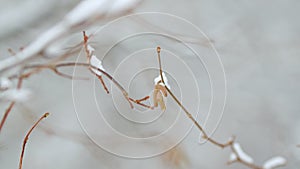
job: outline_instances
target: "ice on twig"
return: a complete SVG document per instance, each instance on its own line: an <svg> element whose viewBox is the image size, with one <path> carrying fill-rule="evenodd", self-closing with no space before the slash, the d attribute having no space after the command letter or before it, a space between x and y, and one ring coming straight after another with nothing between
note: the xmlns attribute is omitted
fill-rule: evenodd
<svg viewBox="0 0 300 169"><path fill-rule="evenodd" d="M102 70L105 71L105 70L102 65L102 61L100 60L94 55L93 54L95 50L92 46L88 45L87 46L87 51L89 56L91 56L89 62L90 62L89 64ZM92 71L96 74L100 76L102 75L102 72L96 69L97 68L92 68Z"/></svg>
<svg viewBox="0 0 300 169"><path fill-rule="evenodd" d="M162 72L163 79L165 83L167 88L171 89L170 85L168 84L168 80L164 72ZM155 86L158 82L159 84L160 85L164 86L164 84L160 81L162 80L160 75L154 79Z"/></svg>
<svg viewBox="0 0 300 169"><path fill-rule="evenodd" d="M6 90L10 88L12 86L12 82L7 78L6 77L2 77L1 79L0 77L0 90Z"/></svg>
<svg viewBox="0 0 300 169"><path fill-rule="evenodd" d="M276 156L278 157L274 157L266 161L263 166L264 169L273 169L277 167L285 165L287 161L286 160L286 159L280 156Z"/></svg>
<svg viewBox="0 0 300 169"><path fill-rule="evenodd" d="M11 89L6 91L5 91L0 94L0 100L11 101L22 102L26 101L30 98L32 94L29 90L25 89Z"/></svg>
<svg viewBox="0 0 300 169"><path fill-rule="evenodd" d="M247 154L243 151L239 143L234 143L233 146L234 150L235 150L238 157L242 160L248 163L253 163L253 159Z"/></svg>
<svg viewBox="0 0 300 169"><path fill-rule="evenodd" d="M95 55L92 55L90 59L90 64L95 67L96 67L104 71L105 71L105 70L102 65L102 61L98 59ZM101 76L102 74L102 72L94 68L92 68L92 71L98 75Z"/></svg>

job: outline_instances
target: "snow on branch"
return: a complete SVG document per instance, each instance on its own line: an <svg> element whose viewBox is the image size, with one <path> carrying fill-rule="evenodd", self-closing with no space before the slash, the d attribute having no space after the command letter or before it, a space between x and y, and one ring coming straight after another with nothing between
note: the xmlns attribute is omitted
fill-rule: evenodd
<svg viewBox="0 0 300 169"><path fill-rule="evenodd" d="M287 163L287 160L284 158L280 156L276 156L278 157L274 157L266 161L263 166L263 169L273 169L278 167L283 166Z"/></svg>
<svg viewBox="0 0 300 169"><path fill-rule="evenodd" d="M28 100L32 95L32 93L27 89L10 89L5 91L0 94L0 100L3 101L9 101L20 102L24 102Z"/></svg>
<svg viewBox="0 0 300 169"><path fill-rule="evenodd" d="M248 163L253 163L253 160L248 154L247 155L241 147L239 143L235 142L234 144L233 142L233 148L236 153L236 154L238 157L239 158L244 161Z"/></svg>
<svg viewBox="0 0 300 169"><path fill-rule="evenodd" d="M162 72L163 80L164 78L164 82L163 84L162 79L160 75L158 76L154 79L154 83L155 85L158 84L162 86L165 86L169 88L170 90L171 88L171 87L168 82L168 80L164 72Z"/></svg>
<svg viewBox="0 0 300 169"><path fill-rule="evenodd" d="M58 23L40 35L39 37L20 52L16 53L15 57L8 57L0 62L0 74L7 70L15 66L23 63L33 58L39 54L43 54L49 46L51 44L57 40L62 38L69 33L77 29L81 26L87 26L93 23L98 20L120 16L125 14L136 7L140 1L138 0L117 0L113 1L107 0L86 0L82 1Z"/></svg>

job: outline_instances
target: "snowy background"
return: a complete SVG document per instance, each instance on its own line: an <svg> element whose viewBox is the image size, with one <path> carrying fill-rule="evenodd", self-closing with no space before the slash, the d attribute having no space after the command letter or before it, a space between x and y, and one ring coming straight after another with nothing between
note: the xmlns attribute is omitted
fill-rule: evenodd
<svg viewBox="0 0 300 169"><path fill-rule="evenodd" d="M162 12L172 14L186 19L202 30L209 38L219 53L225 70L227 83L227 99L223 117L213 137L222 142L226 141L231 135L235 135L245 151L253 157L256 163L261 164L272 156L279 155L286 157L288 163L284 168L295 169L300 167L300 149L295 145L300 144L300 108L299 104L300 92L298 88L300 81L300 37L300 25L299 18L300 2L295 0L279 1L270 0L262 1L224 1L218 0L202 1L166 1L149 0L133 6L133 13L144 12ZM23 87L31 90L34 96L27 102L18 104L13 109L0 135L0 168L17 168L22 141L26 132L38 117L48 110L51 114L33 133L30 138L26 149L24 161L24 168L59 168L63 169L96 168L171 168L180 167L177 162L182 163L182 168L229 168L234 169L247 168L240 164L226 165L230 152L227 148L223 150L209 143L199 144L199 132L195 127L174 150L165 154L150 158L138 159L129 159L116 156L101 149L92 142L83 131L77 119L72 98L72 80L64 79L46 70L26 80ZM68 0L63 1L29 0L25 1L13 0L0 0L0 58L4 59L9 56L8 48L18 51L20 47L25 47L51 27L63 19L66 14L80 2ZM71 31L64 42L66 47L82 42L81 30L95 30L112 18L99 20L90 27L82 27ZM116 48L115 55L104 61L109 70L114 68L120 60L124 51L132 52L131 46L122 46L122 48ZM118 30L111 30L103 40L110 44ZM95 37L94 46L99 51L104 50L106 44L101 44ZM115 139L108 136L102 138L113 144L120 144ZM0 102L1 113L6 109L8 102ZM121 129L123 124L111 118L113 124ZM90 95L81 95L80 100L88 100ZM182 35L192 36L183 27ZM95 111L95 109L88 107L80 107L87 111ZM131 128L123 128L125 132L130 133ZM75 60L79 53L67 60ZM98 95L105 95L105 91L100 91ZM210 99L204 94L204 102ZM132 29L125 26L119 30ZM194 62L193 57L186 62ZM72 69L67 69L66 72L72 72ZM204 79L197 77L199 82ZM159 126L153 130L160 130ZM84 88L83 93L89 90ZM172 142L172 139L165 142ZM177 25L179 30L181 25Z"/></svg>

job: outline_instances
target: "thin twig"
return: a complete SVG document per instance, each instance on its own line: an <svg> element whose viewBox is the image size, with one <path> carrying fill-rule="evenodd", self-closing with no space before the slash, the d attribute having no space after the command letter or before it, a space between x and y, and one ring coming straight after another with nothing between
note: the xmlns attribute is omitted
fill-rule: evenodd
<svg viewBox="0 0 300 169"><path fill-rule="evenodd" d="M145 101L149 99L151 97L149 96L145 96L145 97L137 100L135 101L140 102Z"/></svg>
<svg viewBox="0 0 300 169"><path fill-rule="evenodd" d="M88 80L88 78L82 77L77 77L73 76L63 73L58 70L59 66L54 64L36 64L32 65L28 65L24 67L24 70L29 69L33 69L33 70L27 73L26 72L27 76L33 75L31 74L35 74L39 72L44 69L49 69L53 71L53 72L59 76L69 79L80 80Z"/></svg>
<svg viewBox="0 0 300 169"><path fill-rule="evenodd" d="M79 63L73 62L67 62L63 63L60 63L52 65L47 65L39 64L29 65L24 68L27 69L32 69L36 68L43 69L53 69L54 66L56 69L61 67L80 66L87 67L90 69L94 69L100 72L116 85L117 87L122 93L126 99L129 103L131 108L133 108L133 106L132 102L146 108L153 109L153 107L142 103L141 102L146 100L150 98L149 96L143 97L145 98L139 99L137 100L130 97L129 98L128 92L124 89L120 83L109 74L103 70L88 63L83 63L77 62ZM101 78L103 81L102 76L100 76L96 73L93 71L90 72L95 75L98 78L102 77ZM77 77L77 79L84 79L84 77ZM70 75L66 75L65 73L65 76L68 76L73 78L75 78ZM30 74L34 73L32 72L28 73Z"/></svg>
<svg viewBox="0 0 300 169"><path fill-rule="evenodd" d="M49 69L51 70L59 76L70 79L88 80L86 79L88 78L80 77L75 77L59 72L57 68L61 67L61 65L49 65L35 64L37 65L33 65L25 66L22 71L22 72L27 69L34 69L30 71L29 72L18 75L14 75L9 78L10 79L18 78L17 90L18 89L20 89L22 85L24 79L28 78L32 75L40 72L41 70L45 69ZM4 114L1 120L0 125L0 134L9 114L14 106L16 102L14 101L12 101L9 105Z"/></svg>
<svg viewBox="0 0 300 169"><path fill-rule="evenodd" d="M162 74L163 71L162 70L161 58L160 55L161 49L158 45L157 50L158 58L159 66L160 74L162 83L165 84Z"/></svg>
<svg viewBox="0 0 300 169"><path fill-rule="evenodd" d="M61 65L45 64L37 64L33 65L30 65L24 66L21 72L23 72L28 69L34 69L30 71L25 73L21 73L20 75L14 75L8 78L11 80L17 78L18 80L17 89L20 89L22 85L24 79L29 78L31 75L36 74L43 70L44 69L49 69L59 76L70 79L86 80L89 78L81 77L74 77L63 73L59 71L58 70L59 67L61 67ZM15 105L16 101L12 101L4 113L0 123L0 134L6 120L8 116L12 109Z"/></svg>
<svg viewBox="0 0 300 169"><path fill-rule="evenodd" d="M97 79L103 79L101 78L103 77L98 74L94 72L92 66L94 65L91 65L90 61L92 56L92 52L90 50L89 52L88 45L88 41L89 37L86 35L85 31L83 31L84 45L84 47L87 59L88 59L89 67L89 71L93 74L99 78ZM119 90L120 88L124 97L125 97L129 104L132 109L134 108L134 107L129 98L128 94L123 87L120 86L118 82L114 84L118 84ZM107 88L104 82L102 80L101 82L103 87L106 91ZM109 76L109 79L116 82L112 76ZM97 70L102 70L99 72L102 72L100 73L106 72L99 68L97 68Z"/></svg>
<svg viewBox="0 0 300 169"><path fill-rule="evenodd" d="M83 31L84 43L84 47L87 58L89 64L91 65L91 63L92 51L89 51L88 46L88 41L89 37L86 35L85 31ZM106 85L103 80L101 75L98 74L94 72L92 68L90 66L89 68L90 72L91 72L96 75L97 75L97 76L101 83L104 89L107 93L108 95L109 93L109 92L106 86Z"/></svg>
<svg viewBox="0 0 300 169"><path fill-rule="evenodd" d="M40 122L41 121L49 115L48 111L47 113L46 113L42 116L41 116L37 122L33 125L27 133L23 141L22 149L20 157L19 165L19 169L22 169L23 159L25 150L26 144L31 133L34 129Z"/></svg>
<svg viewBox="0 0 300 169"><path fill-rule="evenodd" d="M140 102L147 100L147 99L151 97L147 96L142 99L136 100L134 100L134 99L129 97L129 100L137 104L147 108L150 109L154 109L154 107L152 106L147 105L143 103Z"/></svg>
<svg viewBox="0 0 300 169"><path fill-rule="evenodd" d="M173 93L166 85L164 81L162 73L163 73L163 70L161 64L161 59L160 55L161 49L160 47L157 47L157 53L159 65L161 80L164 85L164 86L168 92L175 101L182 109L188 117L195 125L200 131L202 133L202 137L205 139L206 139L211 143L221 148L230 147L233 153L236 155L237 159L234 161L232 162L238 162L253 169L263 169L263 167L261 167L255 164L251 163L248 162L242 159L236 151L234 147L234 138L230 140L226 143L220 143L217 141L209 137L203 128L196 120L192 115L182 104Z"/></svg>
<svg viewBox="0 0 300 169"><path fill-rule="evenodd" d="M107 93L108 95L109 93L109 91L106 85L105 84L103 79L102 76L98 76L98 80L99 79L101 83L104 88L104 89Z"/></svg>
<svg viewBox="0 0 300 169"><path fill-rule="evenodd" d="M0 133L2 131L2 127L3 127L6 120L10 112L15 104L15 101L12 101L9 105L4 114L1 121L0 126Z"/></svg>
<svg viewBox="0 0 300 169"><path fill-rule="evenodd" d="M182 109L185 113L202 133L203 134L203 138L207 139L212 143L222 148L223 148L230 145L231 144L227 143L223 144L216 141L208 137L208 136L203 128L196 120L192 115L181 103L173 93L166 85L164 81L162 73L163 73L161 61L160 52L161 52L161 48L159 47L157 47L157 53L159 65L161 80L161 81L164 85L164 86L168 92L175 101Z"/></svg>
<svg viewBox="0 0 300 169"><path fill-rule="evenodd" d="M113 77L103 70L99 68L92 65L91 66L90 60L92 56L92 51L89 51L88 46L88 41L89 37L86 35L85 31L83 31L84 45L85 52L88 60L89 65L89 69L91 73L98 77L99 80L101 81L102 85L107 92L108 93L109 93L105 84L102 78L102 76L94 72L93 69L95 69L103 74L117 86L121 91L123 95L128 102L131 108L133 109L134 107L132 103L132 102L147 108L152 109L154 108L145 104L141 103L141 100L136 100L130 97L129 97L128 93Z"/></svg>

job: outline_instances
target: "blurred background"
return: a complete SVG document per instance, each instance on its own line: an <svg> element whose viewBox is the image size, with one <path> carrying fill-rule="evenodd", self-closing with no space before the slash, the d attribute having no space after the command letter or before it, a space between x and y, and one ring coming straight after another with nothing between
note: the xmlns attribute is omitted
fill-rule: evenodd
<svg viewBox="0 0 300 169"><path fill-rule="evenodd" d="M299 37L300 23L298 19L300 7L300 2L295 0L235 1L208 0L174 1L169 0L161 1L153 0L151 1L142 1L130 7L130 11L111 17L114 11L110 12L109 4L98 10L108 10L104 18L97 19L91 24L82 24L79 28L73 29L57 42L63 48L68 48L82 41L82 29L95 34L90 43L96 50L95 54L101 59L106 70L119 80L133 97L140 98L150 93L153 86L153 78L158 75L155 49L158 44L162 46L165 58L178 56L178 59L163 59L166 69L170 69L169 80L174 91L197 118L202 125L208 119L207 128L212 137L221 142L226 142L230 136L235 135L245 151L259 164L276 155L281 155L289 161L284 168L292 169L300 167L300 134L300 118L299 109L300 92L298 88L300 80L300 42ZM24 159L24 168L60 168L64 169L91 168L201 168L213 169L218 168L238 169L247 167L240 164L227 165L230 149L221 149L209 143L199 143L199 132L196 128L190 129L191 123L168 96L167 101L169 108L155 125L143 127L139 124L121 121L119 112L131 115L124 99L106 78L106 82L112 91L108 96L99 83L85 69L72 68L62 69L66 73L90 77L89 81L74 81L60 77L47 70L31 77L24 82L24 87L32 90L33 96L26 102L16 104L9 116L0 135L0 168L17 168L23 138L30 127L43 113L48 111L52 114L32 133L27 146ZM11 54L6 50L10 48L16 51L27 46L47 30L62 20L81 1L75 0L56 1L36 0L0 0L0 59L5 59ZM187 29L182 21L171 23L161 15L135 19L133 23L126 25L127 21L115 29L105 26L110 21L124 15L143 12L160 12L183 18L205 33L194 34L195 28ZM154 136L172 126L173 131L155 142L128 145L105 129L105 122L95 118L93 113L99 114L99 107L111 126L127 136L142 137ZM214 90L218 106L222 106L225 97L223 76L220 72L223 65L226 76L227 90L225 112L212 113L209 117L209 106L212 99L209 78L203 64L206 60L210 71L216 72L216 83L222 86ZM168 33L176 37L180 37L201 55L202 61L180 43L161 36L151 35L128 37L124 36L138 30L151 31L160 34ZM79 51L67 61L85 60L84 53ZM190 80L185 77L191 77L185 69L180 67L182 60L195 76ZM151 157L138 159L123 157L140 155L134 153L142 153ZM9 103L1 102L0 110L2 115ZM141 75L135 73L148 65L149 69L142 71ZM46 61L50 59L46 57L32 62ZM222 62L218 62L214 46ZM95 98L98 104L98 108L93 102ZM119 36L120 32L126 32L126 34ZM139 107L138 111L146 111ZM148 59L152 54L154 59ZM199 108L193 107L199 103ZM97 143L105 146L101 148ZM113 104L116 99L118 104Z"/></svg>

